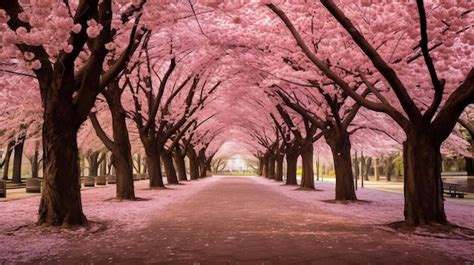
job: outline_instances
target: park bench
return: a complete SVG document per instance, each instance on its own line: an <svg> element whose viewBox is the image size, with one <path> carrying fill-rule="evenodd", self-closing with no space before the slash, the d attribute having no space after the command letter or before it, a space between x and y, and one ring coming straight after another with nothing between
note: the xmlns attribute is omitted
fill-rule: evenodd
<svg viewBox="0 0 474 265"><path fill-rule="evenodd" d="M117 180L116 181L116 176L114 175L110 175L108 176L107 177L107 182L110 184L116 184Z"/></svg>
<svg viewBox="0 0 474 265"><path fill-rule="evenodd" d="M107 185L107 177L105 176L97 176L96 178L95 176L96 184L97 185Z"/></svg>
<svg viewBox="0 0 474 265"><path fill-rule="evenodd" d="M84 179L84 187L94 187L95 185L95 178L91 176L85 176Z"/></svg>
<svg viewBox="0 0 474 265"><path fill-rule="evenodd" d="M29 193L41 193L41 185L42 183L40 179L34 178L29 178L27 179L26 180L26 192Z"/></svg>
<svg viewBox="0 0 474 265"><path fill-rule="evenodd" d="M135 181L139 181L140 180L140 176L136 174L133 174L133 180Z"/></svg>
<svg viewBox="0 0 474 265"><path fill-rule="evenodd" d="M0 180L0 198L6 198L6 181Z"/></svg>
<svg viewBox="0 0 474 265"><path fill-rule="evenodd" d="M146 180L147 174L140 174L140 180Z"/></svg>
<svg viewBox="0 0 474 265"><path fill-rule="evenodd" d="M452 198L458 197L459 198L465 198L463 197L467 194L459 190L459 187L461 187L461 185L452 183L443 183L444 193L448 195Z"/></svg>

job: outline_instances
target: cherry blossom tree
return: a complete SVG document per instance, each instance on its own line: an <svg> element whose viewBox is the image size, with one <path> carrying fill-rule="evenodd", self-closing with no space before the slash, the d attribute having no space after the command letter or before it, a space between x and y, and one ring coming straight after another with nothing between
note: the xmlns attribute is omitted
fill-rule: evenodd
<svg viewBox="0 0 474 265"><path fill-rule="evenodd" d="M103 63L108 53L106 44L112 40L120 26L133 19L137 9L132 4L123 15L112 11L120 9L120 5L107 1L80 1L73 3L58 1L25 2L21 4L17 1L4 1L0 3L0 14L4 36L3 54L10 52L15 48L19 51L26 67L29 67L37 78L44 112L43 121L43 142L45 170L45 179L38 219L39 224L68 226L85 224L87 220L82 211L78 180L78 154L76 136L81 124L86 120L98 94L126 65L136 40L141 34L136 28L122 32L130 36L130 41L120 57L109 70L103 70ZM78 57L83 57L84 61L79 64ZM119 22L112 26L111 20Z"/></svg>
<svg viewBox="0 0 474 265"><path fill-rule="evenodd" d="M318 54L310 50L304 38L283 11L274 5L267 5L284 23L307 58L325 75L361 105L372 110L386 113L402 128L406 135L404 144L405 200L405 219L408 224L415 225L435 223L447 224L443 201L443 192L440 171L441 160L440 149L441 143L448 137L465 107L473 103L474 93L474 70L469 63L461 65L457 63L458 58L453 53L469 49L469 38L465 36L464 21L469 15L467 3L454 8L450 3L436 5L430 4L426 7L424 1L420 0L413 4L393 2L388 11L380 14L377 4L367 3L364 9L377 13L381 20L374 25L362 21L365 17L349 4L343 8L331 0L320 1L330 14L341 27L332 27L325 33L339 36L344 28L351 39L360 49L343 49L351 54L351 60L361 63L359 73L364 84L376 97L367 99L352 89L349 81L339 74ZM416 87L418 93L411 92L406 84L411 80L421 80L411 87ZM400 21L400 16L414 17L408 22L394 23ZM384 41L391 43L378 50L374 43L378 45ZM377 86L372 84L378 79L383 79L384 83ZM346 33L341 39L333 42L347 41ZM330 16L321 16L320 19L329 20ZM396 39L390 38L387 34L396 35ZM461 59L465 60L472 55L468 54ZM433 51L435 45L443 47ZM402 71L404 67L414 72ZM405 27L407 31L400 31L401 26ZM447 79L439 79L440 73ZM411 47L416 47L414 56ZM382 34L377 35L375 30L379 30ZM429 18L426 10L432 14ZM395 10L399 12L388 13Z"/></svg>

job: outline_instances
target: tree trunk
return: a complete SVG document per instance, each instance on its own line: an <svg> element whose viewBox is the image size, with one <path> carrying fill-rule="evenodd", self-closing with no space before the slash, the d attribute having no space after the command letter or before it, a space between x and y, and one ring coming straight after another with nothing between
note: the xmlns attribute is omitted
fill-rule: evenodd
<svg viewBox="0 0 474 265"><path fill-rule="evenodd" d="M469 157L465 157L466 168L467 176L474 176L474 159Z"/></svg>
<svg viewBox="0 0 474 265"><path fill-rule="evenodd" d="M3 163L3 180L8 180L9 169L10 163L11 154L15 143L13 142L15 141L10 141L7 146L7 149Z"/></svg>
<svg viewBox="0 0 474 265"><path fill-rule="evenodd" d="M99 151L95 151L91 153L88 158L89 170L89 176L96 176L98 175L99 163L99 156L100 152Z"/></svg>
<svg viewBox="0 0 474 265"><path fill-rule="evenodd" d="M204 178L208 175L206 174L207 166L207 161L205 153L205 149L201 149L198 154L197 159L199 167L199 176L200 178Z"/></svg>
<svg viewBox="0 0 474 265"><path fill-rule="evenodd" d="M176 172L173 162L172 153L168 151L163 151L162 154L162 158L165 172L167 179L168 184L179 184L179 183Z"/></svg>
<svg viewBox="0 0 474 265"><path fill-rule="evenodd" d="M20 136L15 145L14 150L13 171L12 182L15 183L21 183L21 172L22 160L24 145L25 140L25 136Z"/></svg>
<svg viewBox="0 0 474 265"><path fill-rule="evenodd" d="M204 178L207 177L206 170L206 165L204 161L200 161L199 164L199 169L200 171L199 176L200 178Z"/></svg>
<svg viewBox="0 0 474 265"><path fill-rule="evenodd" d="M466 168L467 176L474 176L474 158L471 157L465 157ZM470 146L471 151L471 155L474 157L474 135L471 135L472 138L470 142L471 148Z"/></svg>
<svg viewBox="0 0 474 265"><path fill-rule="evenodd" d="M79 181L80 168L79 167L79 156L77 144L77 131L79 128L71 118L75 115L72 102L71 104L51 104L46 106L44 113L44 119L42 135L43 145L44 177L42 195L39 209L38 224L43 225L67 226L87 224L87 220L82 211L81 197Z"/></svg>
<svg viewBox="0 0 474 265"><path fill-rule="evenodd" d="M132 200L136 199L134 191L132 158L129 151L127 152L126 148L119 148L122 150L117 150L115 157L113 166L115 170L117 184L116 182L116 198L123 200Z"/></svg>
<svg viewBox="0 0 474 265"><path fill-rule="evenodd" d="M101 163L100 164L100 175L103 176L107 175L107 155L108 154L104 153L104 157Z"/></svg>
<svg viewBox="0 0 474 265"><path fill-rule="evenodd" d="M264 157L260 156L258 158L258 169L257 174L258 176L262 176L263 174L263 158Z"/></svg>
<svg viewBox="0 0 474 265"><path fill-rule="evenodd" d="M360 162L360 175L361 179L368 180L366 179L365 178L366 173L365 173L367 165L366 166L367 160L366 156L365 158L362 151L361 153Z"/></svg>
<svg viewBox="0 0 474 265"><path fill-rule="evenodd" d="M392 157L390 156L388 156L385 162L385 171L386 179L387 181L391 181L391 177L393 168L392 163Z"/></svg>
<svg viewBox="0 0 474 265"><path fill-rule="evenodd" d="M116 198L123 200L132 200L136 199L134 191L133 170L133 160L131 152L131 147L128 130L126 123L126 113L121 103L120 97L121 93L117 86L117 89L109 92L106 97L112 116L112 128L114 145L112 149L108 149L112 152L110 159L112 162L116 177ZM103 164L105 169L108 161L105 156L104 158ZM115 85L114 82L109 85Z"/></svg>
<svg viewBox="0 0 474 265"><path fill-rule="evenodd" d="M175 163L179 181L188 181L186 170L186 165L184 157L177 155L178 156L174 156L174 161Z"/></svg>
<svg viewBox="0 0 474 265"><path fill-rule="evenodd" d="M276 161L274 152L273 151L269 154L268 163L268 178L271 179L275 179L275 163Z"/></svg>
<svg viewBox="0 0 474 265"><path fill-rule="evenodd" d="M365 165L364 174L364 180L369 180L369 172L372 165L372 158L370 157L366 157L365 161L366 161Z"/></svg>
<svg viewBox="0 0 474 265"><path fill-rule="evenodd" d="M142 172L142 166L141 155L139 152L137 155L137 161L136 159L137 165L137 172L138 174L142 174L143 170ZM132 158L133 160L133 155Z"/></svg>
<svg viewBox="0 0 474 265"><path fill-rule="evenodd" d="M197 180L199 177L199 166L196 153L194 149L190 147L188 150L188 156L190 167L190 179L193 180Z"/></svg>
<svg viewBox="0 0 474 265"><path fill-rule="evenodd" d="M412 131L407 134L407 138L403 145L404 171L404 181L405 205L404 209L405 221L410 225L423 225L436 223L441 224L447 224L447 218L444 210L443 193L443 189L441 177L441 161L440 144L437 144L426 131L418 132Z"/></svg>
<svg viewBox="0 0 474 265"><path fill-rule="evenodd" d="M275 180L278 181L283 181L283 165L284 155L280 153L279 152L276 156L276 165Z"/></svg>
<svg viewBox="0 0 474 265"><path fill-rule="evenodd" d="M357 151L355 151L353 161L353 163L351 163L351 166L353 166L353 178L355 178L357 180L359 179L360 174L359 159L357 155ZM357 185L357 181L356 182Z"/></svg>
<svg viewBox="0 0 474 265"><path fill-rule="evenodd" d="M39 153L38 151L39 147L39 143L37 140L35 143L35 147L33 157L31 163L31 177L34 178L38 178L39 168Z"/></svg>
<svg viewBox="0 0 474 265"><path fill-rule="evenodd" d="M320 181L320 165L319 154L316 162L316 177L317 181Z"/></svg>
<svg viewBox="0 0 474 265"><path fill-rule="evenodd" d="M114 163L115 157L114 159L114 154L112 153L109 160L110 160L109 163L108 168L109 166L109 175L115 175L115 169L113 165Z"/></svg>
<svg viewBox="0 0 474 265"><path fill-rule="evenodd" d="M302 188L307 189L315 189L314 184L313 158L313 145L312 140L309 140L302 146L301 153L303 167L302 174L302 179L301 184Z"/></svg>
<svg viewBox="0 0 474 265"><path fill-rule="evenodd" d="M207 158L205 163L206 167L206 171L212 171L212 166L211 168L212 162L213 157L208 157L210 158Z"/></svg>
<svg viewBox="0 0 474 265"><path fill-rule="evenodd" d="M153 142L153 143L149 145L145 145L145 150L147 165L148 173L150 181L150 188L161 188L165 187L163 182L161 169L161 165L160 156L156 147L156 143Z"/></svg>
<svg viewBox="0 0 474 265"><path fill-rule="evenodd" d="M286 155L287 168L286 181L286 185L297 185L297 170L298 152L295 150L288 150L287 148Z"/></svg>
<svg viewBox="0 0 474 265"><path fill-rule="evenodd" d="M351 156L351 144L347 132L343 133L338 133L331 135L326 138L327 143L330 145L333 158L336 178L336 190L335 199L339 201L353 200L357 200L356 193L355 195L354 178L352 169Z"/></svg>
<svg viewBox="0 0 474 265"><path fill-rule="evenodd" d="M379 159L377 158L375 158L374 161L374 175L375 181L379 181L379 162L378 164Z"/></svg>
<svg viewBox="0 0 474 265"><path fill-rule="evenodd" d="M267 154L265 155L264 155L262 160L263 162L263 170L262 168L263 177L268 178L269 178L269 155Z"/></svg>

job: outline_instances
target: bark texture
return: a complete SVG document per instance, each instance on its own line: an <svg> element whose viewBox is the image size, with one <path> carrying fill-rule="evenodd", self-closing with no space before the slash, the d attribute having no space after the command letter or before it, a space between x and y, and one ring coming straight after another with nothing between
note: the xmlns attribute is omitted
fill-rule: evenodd
<svg viewBox="0 0 474 265"><path fill-rule="evenodd" d="M157 150L156 145L146 147L145 145L145 150L147 165L148 173L150 180L150 188L161 188L165 187L163 181L162 177L163 178L161 170L161 164L160 155L159 155Z"/></svg>
<svg viewBox="0 0 474 265"><path fill-rule="evenodd" d="M43 188L38 217L38 224L61 226L85 225L88 221L82 211L82 209L79 179L79 158L77 146L77 134L78 126L72 122L71 117L73 114L73 105L62 104L52 108L46 108L45 111L43 129L43 148L48 151L44 153L44 175Z"/></svg>
<svg viewBox="0 0 474 265"><path fill-rule="evenodd" d="M303 167L302 172L302 176L301 187L305 189L315 189L314 182L313 160L313 145L312 141L307 141L301 148L301 154Z"/></svg>
<svg viewBox="0 0 474 265"><path fill-rule="evenodd" d="M404 156L404 186L405 200L404 213L407 224L414 225L422 225L436 223L443 224L447 224L446 214L445 214L443 198L443 189L441 177L441 160L440 145L433 140L431 135L424 132L411 131L407 135L407 139L404 143L403 158Z"/></svg>
<svg viewBox="0 0 474 265"><path fill-rule="evenodd" d="M14 148L13 172L12 181L14 183L21 183L21 171L23 152L25 139L25 135L19 137Z"/></svg>
<svg viewBox="0 0 474 265"><path fill-rule="evenodd" d="M186 170L186 165L184 156L182 156L179 154L173 154L173 158L176 166L176 169L179 181L188 181Z"/></svg>
<svg viewBox="0 0 474 265"><path fill-rule="evenodd" d="M286 175L286 185L297 185L297 168L298 152L295 150L287 150L286 153L287 170Z"/></svg>
<svg viewBox="0 0 474 265"><path fill-rule="evenodd" d="M340 201L353 200L357 200L355 192L354 182L354 178L352 170L351 155L351 145L348 133L338 133L325 138L331 149L332 154L334 163L336 178L336 190L335 199Z"/></svg>
<svg viewBox="0 0 474 265"><path fill-rule="evenodd" d="M282 154L277 154L276 157L276 165L275 180L278 181L283 181L283 169L284 155Z"/></svg>
<svg viewBox="0 0 474 265"><path fill-rule="evenodd" d="M164 151L163 153L162 151L162 159L165 172L167 178L168 184L179 184L179 183L176 171L174 166L173 161L172 153L168 151Z"/></svg>
<svg viewBox="0 0 474 265"><path fill-rule="evenodd" d="M269 156L268 161L268 178L271 179L275 179L276 170L275 165L276 167L276 161L274 151L272 151Z"/></svg>
<svg viewBox="0 0 474 265"><path fill-rule="evenodd" d="M199 177L199 164L197 159L197 155L193 147L189 147L187 153L189 161L190 167L190 179L193 180L197 180Z"/></svg>
<svg viewBox="0 0 474 265"><path fill-rule="evenodd" d="M2 179L4 180L8 180L9 169L10 163L11 154L14 147L14 141L10 141L7 146L7 148L5 156L2 162L3 170L3 174Z"/></svg>

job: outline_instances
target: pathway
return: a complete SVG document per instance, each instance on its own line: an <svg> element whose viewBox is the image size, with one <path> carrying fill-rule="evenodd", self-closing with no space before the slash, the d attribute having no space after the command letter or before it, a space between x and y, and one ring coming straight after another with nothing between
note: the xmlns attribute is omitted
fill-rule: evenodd
<svg viewBox="0 0 474 265"><path fill-rule="evenodd" d="M83 239L71 243L61 256L44 262L59 262L64 264L79 263L94 263L135 264L139 263L184 264L448 264L453 263L448 257L405 241L393 234L373 227L357 224L346 218L339 217L285 197L250 178L242 177L223 177L207 188L194 195L187 200L173 205L159 213L151 226L147 229L110 237L105 236L98 240L90 241ZM454 260L454 264L462 261Z"/></svg>

